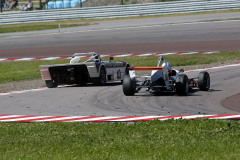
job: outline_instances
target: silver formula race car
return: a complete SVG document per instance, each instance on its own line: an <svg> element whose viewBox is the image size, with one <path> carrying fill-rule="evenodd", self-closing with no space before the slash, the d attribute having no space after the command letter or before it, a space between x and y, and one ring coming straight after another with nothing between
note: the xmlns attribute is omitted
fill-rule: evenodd
<svg viewBox="0 0 240 160"><path fill-rule="evenodd" d="M127 62L110 62L114 59L110 56L109 61L104 61L102 60L100 55L95 53L90 53L92 54L89 59L82 63L78 63L82 55L81 53L77 53L72 56L72 58L69 64L46 65L41 65L40 68L41 75L43 80L45 80L46 84L48 88L52 88L56 87L61 84L77 84L84 85L87 83L93 83L99 85L103 85L107 82L118 81L122 81L125 74L126 70L129 66Z"/></svg>
<svg viewBox="0 0 240 160"><path fill-rule="evenodd" d="M123 93L127 96L131 96L138 92L143 88L144 88L150 93L156 94L160 92L168 91L171 92L175 92L179 95L187 95L189 89L196 87L203 91L208 91L210 87L210 77L208 72L204 71L205 72L200 72L198 77L194 78L189 78L185 73L184 75L184 70L177 70L171 69L171 65L170 63L166 61L166 58L162 56L163 57L159 57L157 67L135 67L133 66L129 67L129 73L124 76L123 83ZM143 76L137 77L135 73L138 70L150 70L152 75L148 76Z"/></svg>

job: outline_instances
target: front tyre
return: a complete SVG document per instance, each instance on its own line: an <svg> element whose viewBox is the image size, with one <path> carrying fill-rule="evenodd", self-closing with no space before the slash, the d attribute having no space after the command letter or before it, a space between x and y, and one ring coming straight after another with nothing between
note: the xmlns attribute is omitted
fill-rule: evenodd
<svg viewBox="0 0 240 160"><path fill-rule="evenodd" d="M176 93L179 95L187 95L189 88L188 83L188 79L187 75L183 74L180 74L176 79Z"/></svg>
<svg viewBox="0 0 240 160"><path fill-rule="evenodd" d="M58 86L58 82L55 80L46 80L45 82L47 87L50 88L56 88Z"/></svg>
<svg viewBox="0 0 240 160"><path fill-rule="evenodd" d="M129 96L133 96L135 94L136 88L136 80L135 78L131 79L129 75L125 75L123 79L123 91L124 95Z"/></svg>
<svg viewBox="0 0 240 160"><path fill-rule="evenodd" d="M201 91L208 91L210 87L210 77L208 72L204 71L205 72L201 72L199 73L198 82L198 86Z"/></svg>

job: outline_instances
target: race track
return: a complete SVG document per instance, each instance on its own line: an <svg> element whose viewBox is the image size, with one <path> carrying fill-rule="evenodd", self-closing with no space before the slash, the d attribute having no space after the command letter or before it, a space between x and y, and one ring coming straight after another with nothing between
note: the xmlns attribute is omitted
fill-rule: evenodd
<svg viewBox="0 0 240 160"><path fill-rule="evenodd" d="M76 28L71 31L67 30L62 33L53 33L49 31L43 32L32 32L28 35L22 33L5 35L0 40L0 58L13 57L61 56L62 55L71 55L76 52L86 52L93 51L104 54L121 53L173 52L174 51L205 51L228 50L240 50L240 20L222 21L212 21L221 18L228 19L232 17L236 18L240 18L240 12L228 14L219 14L208 16L188 16L161 18L146 20L125 20L124 26L122 21L106 22L102 22L97 25L89 26L80 30ZM76 115L97 116L112 116L159 115L213 114L219 114L234 113L239 114L239 111L235 111L222 107L221 101L228 97L239 93L240 89L233 84L239 84L240 66L209 70L211 78L211 89L207 92L199 91L198 89L194 90L187 96L178 96L175 94L164 93L158 96L151 95L146 92L141 92L132 97L123 96L122 87L119 83L114 83L99 87L91 85L84 87L79 86L50 89L34 92L30 92L0 96L0 113L8 115L27 115L72 116ZM197 77L198 72L190 72L186 74L190 77ZM201 21L210 21L208 22L199 22Z"/></svg>
<svg viewBox="0 0 240 160"><path fill-rule="evenodd" d="M239 80L240 70L240 66L236 67L228 67L226 68L209 70L211 78L211 88L208 92L200 91L197 88L190 92L188 96L180 96L170 93L164 93L161 95L156 96L148 93L143 90L134 96L126 97L122 91L122 86L118 83L111 83L106 86L95 86L91 85L83 87L79 86L67 87L50 89L34 92L30 92L18 94L13 94L2 96L0 96L0 100L1 104L0 113L7 115L11 114L18 115L29 115L70 116L78 115L87 116L127 116L158 115L182 115L213 114L238 114L238 111L232 111L221 106L221 100L222 100L232 95L239 93L239 88L235 85ZM187 72L188 77L197 77L199 72Z"/></svg>
<svg viewBox="0 0 240 160"><path fill-rule="evenodd" d="M240 42L240 33L239 29L240 21L240 12L233 13L215 14L208 15L188 16L170 17L143 19L129 20L109 21L97 22L93 25L82 27L77 27L69 29L62 29L60 33L56 30L3 34L0 35L0 58L19 57L55 56L60 56L71 55L77 52L96 52L102 54L118 54L135 53L158 52L170 52L193 51L208 51L239 50Z"/></svg>

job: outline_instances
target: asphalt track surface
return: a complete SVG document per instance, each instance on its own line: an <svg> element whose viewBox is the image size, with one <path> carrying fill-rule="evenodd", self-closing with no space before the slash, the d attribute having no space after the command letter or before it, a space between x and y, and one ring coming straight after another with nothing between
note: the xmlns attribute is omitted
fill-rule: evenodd
<svg viewBox="0 0 240 160"><path fill-rule="evenodd" d="M211 78L211 89L207 92L194 89L186 96L179 96L173 93L163 93L160 95L153 95L143 90L133 96L125 96L122 91L122 86L118 83L111 83L106 86L95 86L91 85L87 86L78 86L49 89L35 92L30 92L18 94L13 94L4 96L0 96L1 107L0 108L0 113L6 115L25 115L72 116L118 116L132 116L155 115L187 115L210 114L239 114L239 112L222 107L221 102L224 99L235 94L239 93L239 88L235 84L239 81L240 70L240 66L234 67L212 70L209 71ZM193 77L197 77L199 72L191 72L187 74L189 78Z"/></svg>
<svg viewBox="0 0 240 160"><path fill-rule="evenodd" d="M240 12L234 13L227 13L206 15L188 16L169 17L131 20L105 21L101 22L95 22L98 24L82 27L77 27L69 29L61 29L61 33L57 30L53 30L34 32L29 32L5 34L0 34L0 58L23 57L52 56L62 56L71 55L76 52L86 52L93 51L102 54L118 54L135 53L158 52L169 52L192 51L211 51L234 50L238 50L240 45L240 33L239 29L240 23Z"/></svg>
<svg viewBox="0 0 240 160"><path fill-rule="evenodd" d="M99 24L81 28L75 28L63 30L59 33L53 30L49 31L7 34L2 34L0 41L0 58L19 57L29 57L52 56L71 55L76 52L85 52L94 51L102 54L137 53L156 52L205 51L228 50L240 50L240 20L216 21L211 21L214 20L236 18L240 18L240 13L236 13L216 14L207 15L160 18L137 20L125 20L109 22L99 22ZM190 92L188 96L178 96L175 94L167 93L157 96L152 95L146 92L141 92L132 97L123 96L122 87L119 83L114 83L99 87L90 85L85 87L78 86L50 89L37 92L30 92L18 94L13 94L0 97L0 114L32 115L67 116L81 115L92 116L103 116L158 115L211 114L219 114L234 113L239 114L239 111L225 108L221 105L221 101L228 97L239 93L239 84L240 66L209 71L211 78L211 89L207 92L200 91L196 89ZM190 77L197 77L198 72L193 72L186 74Z"/></svg>

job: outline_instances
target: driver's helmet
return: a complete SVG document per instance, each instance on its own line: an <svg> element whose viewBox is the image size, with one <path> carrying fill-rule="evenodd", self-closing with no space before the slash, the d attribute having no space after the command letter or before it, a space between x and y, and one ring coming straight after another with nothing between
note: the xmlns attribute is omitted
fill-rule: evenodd
<svg viewBox="0 0 240 160"><path fill-rule="evenodd" d="M171 70L171 64L168 62L164 62L162 65L162 67L167 66L167 69L170 70Z"/></svg>
<svg viewBox="0 0 240 160"><path fill-rule="evenodd" d="M98 59L98 54L95 53L91 56L94 57L96 59Z"/></svg>
<svg viewBox="0 0 240 160"><path fill-rule="evenodd" d="M97 61L97 62L100 61L101 61L100 55L96 53L94 53L94 55L93 53L91 57Z"/></svg>

